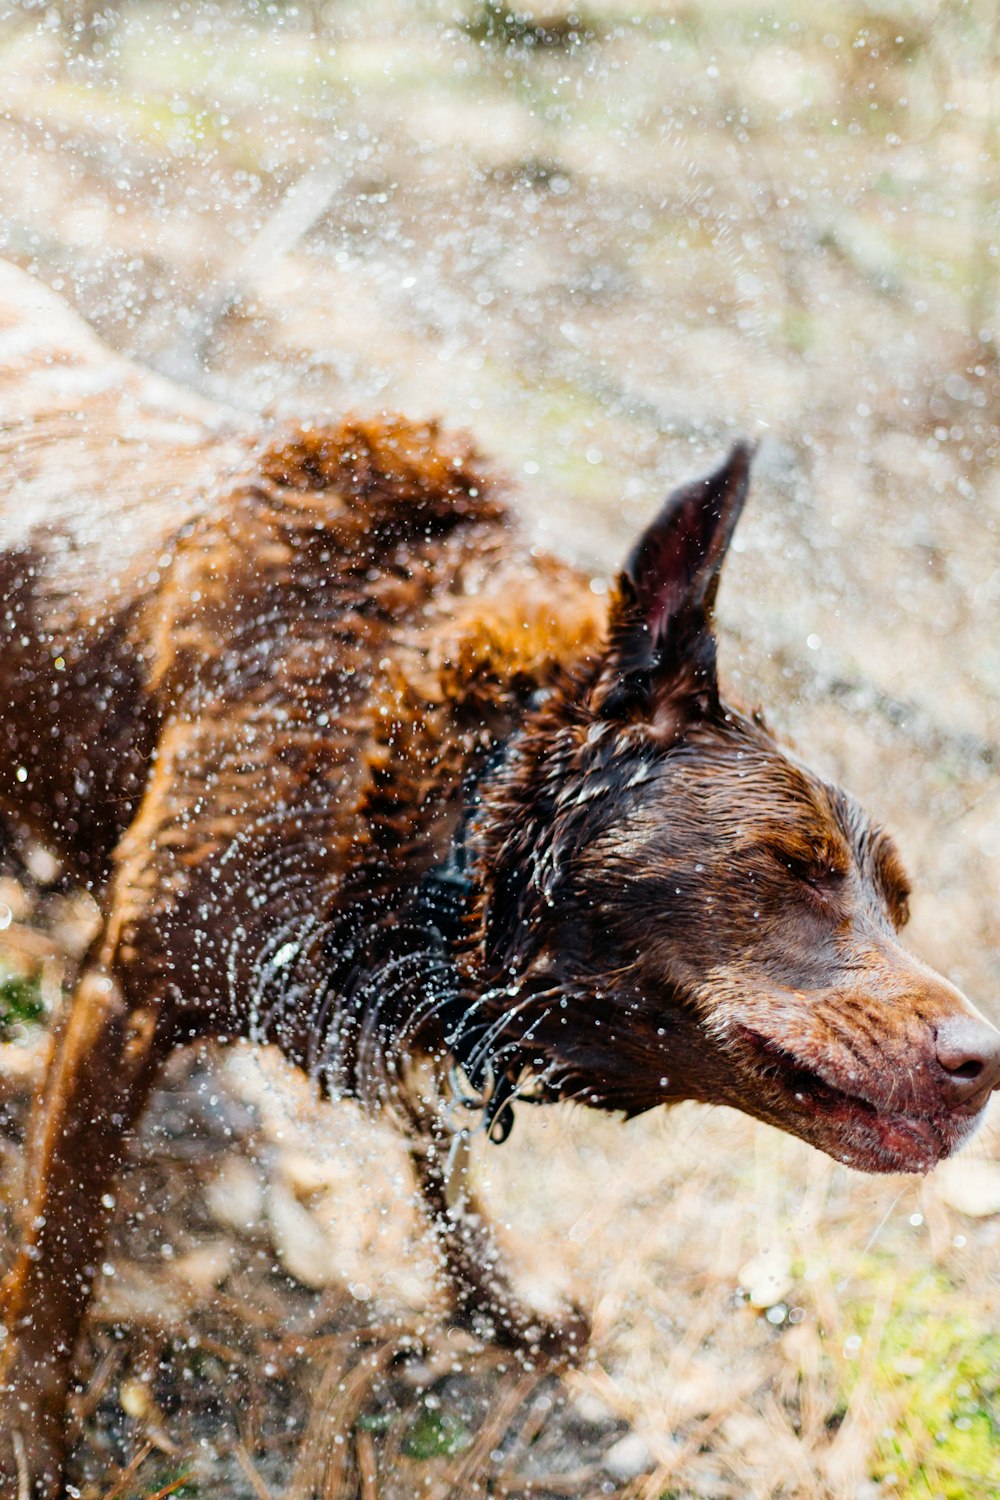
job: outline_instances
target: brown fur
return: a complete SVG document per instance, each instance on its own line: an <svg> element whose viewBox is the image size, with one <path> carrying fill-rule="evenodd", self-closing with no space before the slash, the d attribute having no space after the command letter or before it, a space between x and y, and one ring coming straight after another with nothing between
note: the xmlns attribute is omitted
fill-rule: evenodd
<svg viewBox="0 0 1000 1500"><path fill-rule="evenodd" d="M397 418L261 434L117 361L56 300L12 270L0 274L0 600L5 616L0 804L13 825L44 838L99 896L105 918L70 1005L32 1132L22 1242L4 1286L6 1436L0 1431L0 1497L58 1491L65 1383L102 1236L101 1202L161 1061L174 1046L203 1035L275 1042L326 1089L395 1110L412 1135L419 1177L440 1229L460 1308L494 1334L555 1349L561 1340L512 1301L472 1204L449 1214L441 1083L453 1059L495 1137L509 1128L514 1097L573 1098L628 1114L684 1097L736 1104L870 1170L927 1167L966 1134L1000 1073L996 1036L962 996L899 947L907 888L892 844L843 793L821 782L718 694L711 615L721 565L745 492L750 457L742 448L709 480L681 489L634 549L608 610L577 572L527 546L511 522L500 483L465 441Z"/></svg>

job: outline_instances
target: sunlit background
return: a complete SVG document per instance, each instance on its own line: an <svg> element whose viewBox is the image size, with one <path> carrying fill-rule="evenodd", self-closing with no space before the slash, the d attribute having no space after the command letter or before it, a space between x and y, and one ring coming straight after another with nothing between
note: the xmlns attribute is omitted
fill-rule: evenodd
<svg viewBox="0 0 1000 1500"><path fill-rule="evenodd" d="M243 411L324 417L396 407L468 428L511 479L537 540L605 577L671 482L713 461L737 433L761 437L757 483L721 596L723 678L825 772L842 780L896 832L916 883L910 943L1000 1019L1000 482L998 0L826 0L766 7L743 0L506 4L437 0L264 4L63 2L0 6L0 251L64 294L117 350ZM596 1363L562 1385L468 1354L463 1378L443 1325L429 1334L421 1373L391 1374L399 1327L420 1328L434 1257L414 1224L403 1158L342 1110L319 1109L283 1071L245 1056L176 1066L128 1181L81 1367L74 1480L85 1495L187 1495L384 1497L494 1495L957 1500L1000 1493L1000 1300L994 1267L1000 1228L1000 1143L991 1136L929 1182L864 1180L762 1127L693 1106L626 1126L569 1113L523 1111L509 1146L482 1152L478 1168L527 1280L576 1297L594 1316ZM0 1103L10 1126L0 1163L13 1196L19 1116L44 1048L34 997L53 1008L89 921L84 899L40 894L9 879L0 888L5 1029ZM359 1348L383 1351L366 1375Z"/></svg>

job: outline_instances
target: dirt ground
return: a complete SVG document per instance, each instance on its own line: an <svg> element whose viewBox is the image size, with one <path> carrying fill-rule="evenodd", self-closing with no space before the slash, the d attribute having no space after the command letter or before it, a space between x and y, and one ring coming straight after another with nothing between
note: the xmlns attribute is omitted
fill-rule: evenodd
<svg viewBox="0 0 1000 1500"><path fill-rule="evenodd" d="M238 408L316 414L395 407L470 428L512 476L537 539L606 577L670 481L706 465L737 432L762 437L756 489L720 599L724 680L895 830L915 883L909 943L1000 1020L1000 480L998 36L996 0L827 0L762 8L745 0L497 6L438 1L63 4L0 7L0 250L64 293L115 347ZM572 1111L522 1111L509 1144L480 1150L474 1166L533 1296L576 1299L595 1320L593 1361L566 1378L522 1366L450 1330L398 1144L344 1107L321 1107L275 1059L237 1052L176 1060L133 1154L81 1358L72 1483L85 1496L381 1497L507 1495L727 1500L1000 1497L1000 1129L928 1180L864 1178L728 1111L686 1106L625 1125ZM36 1002L53 1014L95 915L87 897L61 890L43 850L0 884L0 1003L22 1010L0 1055L0 1176L7 1213L16 1193L21 1123L46 1044Z"/></svg>

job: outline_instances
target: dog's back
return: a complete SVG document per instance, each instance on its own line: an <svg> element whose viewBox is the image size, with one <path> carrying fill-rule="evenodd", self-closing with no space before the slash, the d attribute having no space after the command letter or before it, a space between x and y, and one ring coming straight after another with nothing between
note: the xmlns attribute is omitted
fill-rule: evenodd
<svg viewBox="0 0 1000 1500"><path fill-rule="evenodd" d="M245 851L267 803L265 845L311 843L337 872L387 832L383 770L400 739L431 746L420 774L430 783L459 785L466 762L565 658L598 635L599 604L571 569L532 554L517 538L495 484L467 443L395 418L267 433L115 356L56 296L11 266L0 266L0 600L6 648L0 657L4 752L0 765L0 807L60 851L79 875L101 882L151 780L170 792L169 830L160 809L157 834L176 860L198 865L236 837ZM450 830L438 797L422 796L407 837L424 854Z"/></svg>

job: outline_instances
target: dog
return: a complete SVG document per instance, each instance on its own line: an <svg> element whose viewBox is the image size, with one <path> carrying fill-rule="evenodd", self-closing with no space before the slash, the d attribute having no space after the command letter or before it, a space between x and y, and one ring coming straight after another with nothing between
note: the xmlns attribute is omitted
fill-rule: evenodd
<svg viewBox="0 0 1000 1500"><path fill-rule="evenodd" d="M606 599L576 570L528 545L508 513L503 484L464 439L394 417L266 430L180 391L112 354L55 296L10 266L0 272L0 606L2 610L0 807L10 832L41 838L100 900L103 921L59 1027L47 1082L30 1127L23 1222L2 1293L0 1490L3 1500L60 1493L66 1385L102 1242L107 1194L156 1073L173 1048L205 1037L275 1043L327 1093L393 1112L410 1135L419 1179L439 1229L459 1311L485 1335L569 1355L585 1330L550 1328L518 1305L503 1277L474 1201L449 1169L465 1138L455 1111L502 1140L521 1102L569 1099L627 1116L687 1098L736 1106L865 1171L926 1171L970 1136L1000 1078L1000 1035L960 992L901 947L909 887L892 839L843 791L824 782L719 690L712 614L724 559L747 493L753 452L738 442L714 473L678 487L638 539Z"/></svg>

